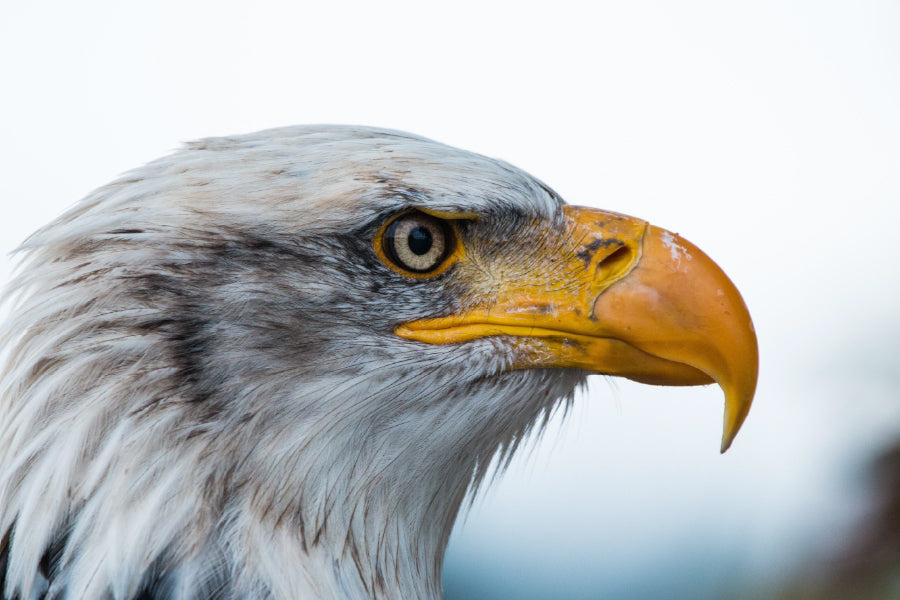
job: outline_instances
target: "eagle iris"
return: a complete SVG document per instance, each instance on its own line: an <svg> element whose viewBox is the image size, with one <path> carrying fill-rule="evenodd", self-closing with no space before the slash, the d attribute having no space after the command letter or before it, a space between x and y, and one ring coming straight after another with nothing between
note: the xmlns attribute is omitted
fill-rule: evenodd
<svg viewBox="0 0 900 600"><path fill-rule="evenodd" d="M382 240L384 254L397 268L416 274L427 274L439 268L447 258L452 246L452 234L449 226L445 221L424 213L416 211L402 214L390 222L384 232Z"/></svg>

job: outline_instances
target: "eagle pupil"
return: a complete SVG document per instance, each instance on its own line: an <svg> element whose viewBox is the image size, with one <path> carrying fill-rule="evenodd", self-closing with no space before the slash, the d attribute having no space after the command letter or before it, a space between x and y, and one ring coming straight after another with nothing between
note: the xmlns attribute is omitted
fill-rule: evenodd
<svg viewBox="0 0 900 600"><path fill-rule="evenodd" d="M427 253L432 248L433 238L431 233L426 227L418 226L409 233L408 240L409 249L416 255L421 256Z"/></svg>

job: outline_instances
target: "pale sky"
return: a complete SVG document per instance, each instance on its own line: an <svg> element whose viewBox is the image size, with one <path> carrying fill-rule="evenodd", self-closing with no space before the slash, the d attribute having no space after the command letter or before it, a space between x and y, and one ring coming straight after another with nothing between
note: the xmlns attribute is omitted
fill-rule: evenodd
<svg viewBox="0 0 900 600"><path fill-rule="evenodd" d="M596 377L562 428L557 424L476 502L472 513L457 526L448 556L448 593L542 597L565 583L570 597L679 597L633 586L649 568L696 599L738 572L770 577L837 542L865 500L853 477L878 445L900 436L900 41L900 4L891 1L454 3L152 2L12 2L0 12L0 130L3 134L0 245L4 253L95 187L194 138L300 123L357 123L403 129L514 163L545 181L570 202L632 214L684 235L720 263L742 292L760 335L761 377L754 408L730 452L719 456L723 399L718 388L653 388ZM7 278L11 262L3 257L0 280ZM488 572L499 587L482 587Z"/></svg>

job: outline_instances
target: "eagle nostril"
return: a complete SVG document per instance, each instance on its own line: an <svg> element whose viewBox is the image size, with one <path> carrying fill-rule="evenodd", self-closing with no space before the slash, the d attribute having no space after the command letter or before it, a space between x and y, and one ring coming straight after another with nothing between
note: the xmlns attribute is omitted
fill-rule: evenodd
<svg viewBox="0 0 900 600"><path fill-rule="evenodd" d="M635 254L629 246L625 245L621 245L610 254L599 261L596 268L596 280L603 281L608 281L619 277L629 270L635 258Z"/></svg>

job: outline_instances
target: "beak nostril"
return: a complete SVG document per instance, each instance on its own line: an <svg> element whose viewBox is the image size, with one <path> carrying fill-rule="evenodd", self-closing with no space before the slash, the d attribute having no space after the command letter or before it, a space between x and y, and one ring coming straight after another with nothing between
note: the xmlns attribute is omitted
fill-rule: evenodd
<svg viewBox="0 0 900 600"><path fill-rule="evenodd" d="M599 261L597 265L596 276L598 280L606 282L618 278L630 269L634 261L635 256L630 247L626 245L622 245L610 254Z"/></svg>
<svg viewBox="0 0 900 600"><path fill-rule="evenodd" d="M602 265L610 265L618 262L630 260L631 251L628 247L623 245L618 248L612 253L600 261Z"/></svg>

